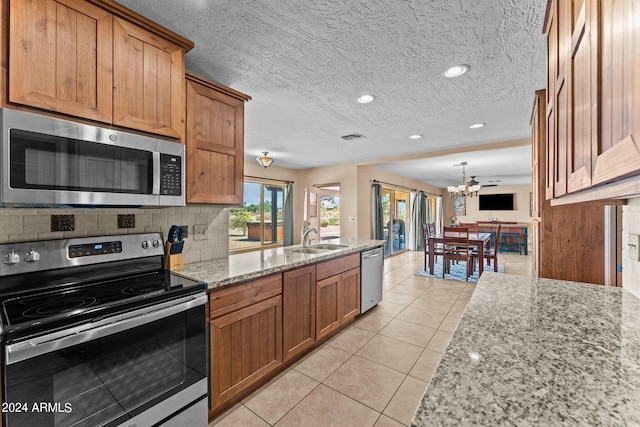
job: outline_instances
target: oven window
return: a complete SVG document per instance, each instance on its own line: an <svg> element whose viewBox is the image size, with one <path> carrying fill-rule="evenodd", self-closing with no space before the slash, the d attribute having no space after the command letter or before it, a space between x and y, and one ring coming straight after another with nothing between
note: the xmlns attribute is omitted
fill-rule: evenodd
<svg viewBox="0 0 640 427"><path fill-rule="evenodd" d="M99 143L78 140L13 129L10 136L11 178L11 188L106 192L117 193L151 194L153 181L153 161L151 152Z"/></svg>
<svg viewBox="0 0 640 427"><path fill-rule="evenodd" d="M113 426L121 424L206 377L206 344L204 306L199 306L188 311L105 337L5 366L5 402L14 404L15 409L19 403L26 410L5 412L5 426L11 427L16 426Z"/></svg>

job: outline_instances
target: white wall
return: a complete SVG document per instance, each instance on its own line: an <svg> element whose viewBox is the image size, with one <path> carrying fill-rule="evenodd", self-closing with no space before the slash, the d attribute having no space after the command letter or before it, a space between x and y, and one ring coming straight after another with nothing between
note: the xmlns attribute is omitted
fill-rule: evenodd
<svg viewBox="0 0 640 427"><path fill-rule="evenodd" d="M530 209L531 185L520 185L518 186L503 186L483 188L479 191L479 194L495 194L514 193L514 210L510 211L479 211L479 197L466 197L466 216L457 215L458 222L470 222L495 220L509 222L531 223ZM449 222L450 218L453 214L453 198L447 196L444 203L448 205L448 211L450 215L445 217L445 224Z"/></svg>
<svg viewBox="0 0 640 427"><path fill-rule="evenodd" d="M628 204L623 207L622 260L622 281L623 287L640 299L640 262L629 259L629 233L640 234L640 198L628 199Z"/></svg>

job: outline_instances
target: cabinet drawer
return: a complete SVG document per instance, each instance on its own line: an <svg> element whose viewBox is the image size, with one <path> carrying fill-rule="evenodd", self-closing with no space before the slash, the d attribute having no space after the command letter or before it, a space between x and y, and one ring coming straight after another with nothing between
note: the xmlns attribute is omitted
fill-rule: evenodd
<svg viewBox="0 0 640 427"><path fill-rule="evenodd" d="M209 295L210 318L213 319L275 296L282 293L282 274L272 275L218 290L212 291Z"/></svg>
<svg viewBox="0 0 640 427"><path fill-rule="evenodd" d="M317 264L316 280L321 280L326 278L360 266L360 253L357 253L349 255Z"/></svg>

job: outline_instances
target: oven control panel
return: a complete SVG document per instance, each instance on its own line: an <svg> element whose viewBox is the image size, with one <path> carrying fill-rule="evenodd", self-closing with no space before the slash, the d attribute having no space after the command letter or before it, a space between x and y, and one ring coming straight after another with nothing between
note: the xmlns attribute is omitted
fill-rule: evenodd
<svg viewBox="0 0 640 427"><path fill-rule="evenodd" d="M122 241L110 241L108 242L101 242L81 244L71 245L68 248L68 254L69 258L74 258L118 253L122 252Z"/></svg>
<svg viewBox="0 0 640 427"><path fill-rule="evenodd" d="M150 257L164 256L163 239L162 233L143 233L139 234L104 236L27 242L5 243L0 245L0 277L10 275L84 265L96 265L102 263Z"/></svg>

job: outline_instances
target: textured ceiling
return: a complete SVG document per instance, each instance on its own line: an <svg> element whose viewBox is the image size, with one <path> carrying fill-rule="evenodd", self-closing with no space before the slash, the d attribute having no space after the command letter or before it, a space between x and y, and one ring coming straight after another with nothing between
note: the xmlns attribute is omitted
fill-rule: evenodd
<svg viewBox="0 0 640 427"><path fill-rule="evenodd" d="M385 158L525 138L530 134L529 122L534 90L545 86L545 41L541 30L546 0L349 0L345 1L187 0L119 0L122 4L193 40L196 47L186 55L187 68L218 82L249 94L253 99L246 105L245 148L248 160L267 150L282 167L304 168L359 161L384 163ZM455 79L444 79L442 72L454 64L469 64L469 73ZM372 93L377 98L372 104L358 104L355 98L364 93ZM367 139L344 142L339 136L358 132ZM476 122L488 123L483 129L472 130L467 127ZM415 133L424 134L421 140L409 140L408 136Z"/></svg>

